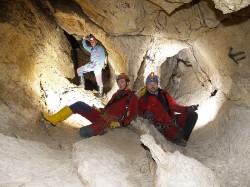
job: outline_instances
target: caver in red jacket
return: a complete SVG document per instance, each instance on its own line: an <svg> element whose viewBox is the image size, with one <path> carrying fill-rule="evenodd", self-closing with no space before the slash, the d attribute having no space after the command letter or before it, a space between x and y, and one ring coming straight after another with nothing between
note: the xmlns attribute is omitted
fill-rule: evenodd
<svg viewBox="0 0 250 187"><path fill-rule="evenodd" d="M104 108L104 115L107 114L111 116L114 116L115 119L119 121L122 127L124 127L130 124L131 121L137 116L138 110L138 99L136 95L129 89L123 91L119 90L115 93L107 104ZM130 102L128 104L128 111L126 112L129 114L122 119L120 118L122 118L126 111L126 102ZM127 100L128 98L129 96L129 101Z"/></svg>
<svg viewBox="0 0 250 187"><path fill-rule="evenodd" d="M138 99L136 95L129 89L125 89L127 90L119 90L115 93L107 104L101 112L98 110L90 106L83 102L77 102L72 105L69 106L73 113L77 113L88 119L92 124L85 126L80 129L80 134L81 136L86 138L97 135L101 134L103 132L110 126L111 122L115 121L119 122L121 127L124 127L130 124L131 121L137 116L138 110ZM126 108L127 105L127 110Z"/></svg>
<svg viewBox="0 0 250 187"><path fill-rule="evenodd" d="M152 94L147 91L144 95L140 97L139 102L139 116L143 118L146 118L145 113L147 111L152 112L154 115L155 119L152 123L157 127L164 127L162 131L161 132L168 140L173 141L177 140L177 138L183 138L178 136L183 136L183 132L181 132L183 129L186 123L188 116L189 116L188 107L184 107L177 104L175 100L164 90L158 88L158 94L157 96ZM176 119L177 124L173 125L169 125ZM188 139L191 133L192 132L190 132L187 138L185 139ZM180 113L178 114L176 116L176 113ZM182 133L181 135L179 134Z"/></svg>

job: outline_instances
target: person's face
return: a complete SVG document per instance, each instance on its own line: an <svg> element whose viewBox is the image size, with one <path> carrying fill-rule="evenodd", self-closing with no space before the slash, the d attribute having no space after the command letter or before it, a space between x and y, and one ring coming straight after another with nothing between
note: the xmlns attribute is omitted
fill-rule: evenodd
<svg viewBox="0 0 250 187"><path fill-rule="evenodd" d="M157 92L158 88L158 83L156 82L147 82L146 85L148 91L152 93L153 93Z"/></svg>
<svg viewBox="0 0 250 187"><path fill-rule="evenodd" d="M117 84L119 88L119 90L124 90L126 88L127 84L125 79L119 79L117 82Z"/></svg>
<svg viewBox="0 0 250 187"><path fill-rule="evenodd" d="M92 47L95 47L97 42L96 40L90 40L90 43Z"/></svg>

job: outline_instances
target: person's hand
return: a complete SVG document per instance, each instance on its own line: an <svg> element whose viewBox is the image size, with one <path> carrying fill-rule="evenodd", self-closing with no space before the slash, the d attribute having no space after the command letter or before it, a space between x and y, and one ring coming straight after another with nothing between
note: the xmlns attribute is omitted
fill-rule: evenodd
<svg viewBox="0 0 250 187"><path fill-rule="evenodd" d="M105 111L104 108L96 108L96 110L97 110L101 113L99 114L104 114Z"/></svg>
<svg viewBox="0 0 250 187"><path fill-rule="evenodd" d="M153 113L149 111L146 111L145 114L146 118L150 121L154 121L155 119L155 117Z"/></svg>
<svg viewBox="0 0 250 187"><path fill-rule="evenodd" d="M103 114L104 114L105 111L104 108L99 108L100 113Z"/></svg>
<svg viewBox="0 0 250 187"><path fill-rule="evenodd" d="M93 107L94 109L100 112L101 112L101 109L94 106Z"/></svg>
<svg viewBox="0 0 250 187"><path fill-rule="evenodd" d="M89 40L90 39L90 35L88 35L84 38L82 39Z"/></svg>
<svg viewBox="0 0 250 187"><path fill-rule="evenodd" d="M188 107L188 111L190 112L194 112L194 111L198 110L199 105L198 104L196 105L192 105Z"/></svg>
<svg viewBox="0 0 250 187"><path fill-rule="evenodd" d="M104 108L97 108L97 107L93 105L93 108L98 111L102 114L104 114Z"/></svg>
<svg viewBox="0 0 250 187"><path fill-rule="evenodd" d="M112 123L111 121L110 128L112 129L117 128L121 126L119 122L115 121L113 121Z"/></svg>

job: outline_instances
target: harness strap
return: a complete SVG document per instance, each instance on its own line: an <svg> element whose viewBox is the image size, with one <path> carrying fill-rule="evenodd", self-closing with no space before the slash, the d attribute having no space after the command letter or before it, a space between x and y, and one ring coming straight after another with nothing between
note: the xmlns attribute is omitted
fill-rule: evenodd
<svg viewBox="0 0 250 187"><path fill-rule="evenodd" d="M120 122L126 117L127 117L128 110L128 106L130 102L131 98L134 93L133 90L128 96L126 100L126 105L124 114L119 118L118 119L117 121Z"/></svg>
<svg viewBox="0 0 250 187"><path fill-rule="evenodd" d="M156 122L155 124L156 130L157 128L160 132L163 131L171 126L173 126L181 130L182 130L182 129L177 122L177 119L174 119L171 123L167 124L161 123Z"/></svg>
<svg viewBox="0 0 250 187"><path fill-rule="evenodd" d="M128 96L128 94L126 94L122 96L118 99L114 98L113 101L106 105L105 108L109 107L111 105L115 102L123 98L124 97Z"/></svg>

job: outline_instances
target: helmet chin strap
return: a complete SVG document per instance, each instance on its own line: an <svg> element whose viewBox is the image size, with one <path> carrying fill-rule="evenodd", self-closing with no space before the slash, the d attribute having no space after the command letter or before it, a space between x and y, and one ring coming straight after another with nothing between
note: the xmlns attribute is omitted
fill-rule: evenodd
<svg viewBox="0 0 250 187"><path fill-rule="evenodd" d="M126 89L128 86L128 82L126 80L126 84L125 88L120 90L121 91L127 90Z"/></svg>

